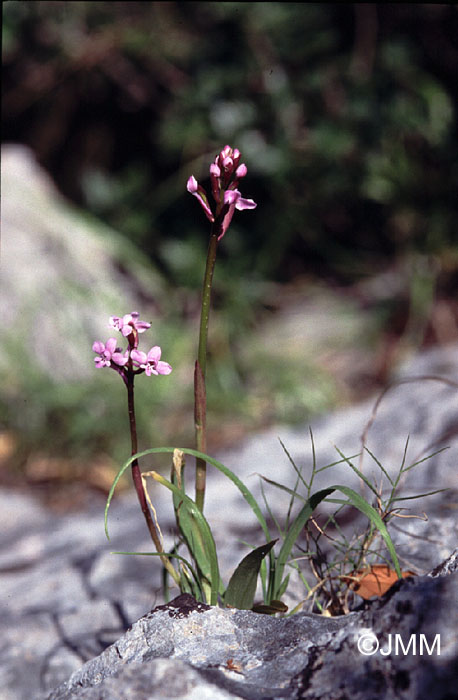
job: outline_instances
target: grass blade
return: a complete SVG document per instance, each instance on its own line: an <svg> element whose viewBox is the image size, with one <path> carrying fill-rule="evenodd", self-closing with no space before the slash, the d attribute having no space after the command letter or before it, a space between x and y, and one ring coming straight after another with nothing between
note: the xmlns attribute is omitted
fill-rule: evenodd
<svg viewBox="0 0 458 700"><path fill-rule="evenodd" d="M365 446L365 450L371 457L376 463L382 472L386 477L392 486L394 486L394 482L393 480L387 471L382 464L370 450ZM405 456L405 452L404 455L403 462L404 464Z"/></svg>
<svg viewBox="0 0 458 700"><path fill-rule="evenodd" d="M335 447L336 451L340 454L342 458L358 476L375 495L378 498L378 493L376 488L374 486L364 474L358 469L354 466L350 459L345 456L336 445Z"/></svg>
<svg viewBox="0 0 458 700"><path fill-rule="evenodd" d="M215 459L205 454L195 450L186 448L178 448L184 453L199 458L203 459L228 477L239 490L244 498L250 506L253 512L257 518L262 528L267 541L272 540L268 527L261 510L256 500L250 491L236 475L229 469ZM173 453L176 448L172 447L160 447L158 448L152 448L138 453L129 458L122 466L115 478L112 486L108 495L105 510L105 531L108 539L107 519L108 511L116 486L122 476L134 460L153 454L164 454Z"/></svg>
<svg viewBox="0 0 458 700"><path fill-rule="evenodd" d="M293 547L301 532L317 505L335 490L333 487L319 491L312 495L302 508L296 518L293 522L285 538L277 559L273 583L273 589L270 593L271 598L275 599L279 598L278 592L281 586L285 566L290 556Z"/></svg>
<svg viewBox="0 0 458 700"><path fill-rule="evenodd" d="M391 503L393 503L397 501L406 500L412 500L428 496L438 494L436 493L444 492L450 490L447 488L441 488L443 489L438 489L430 492L418 494L417 495L402 497L395 497L391 499Z"/></svg>
<svg viewBox="0 0 458 700"><path fill-rule="evenodd" d="M338 485L333 488L339 490L351 501L352 505L366 515L370 521L377 529L384 540L391 557L393 563L398 577L401 578L401 571L399 563L392 540L384 523L380 515L370 504L366 502L362 496L349 487Z"/></svg>
<svg viewBox="0 0 458 700"><path fill-rule="evenodd" d="M280 438L278 438L283 450L294 469L296 473L298 478L303 484L308 491L309 487L309 486L303 477L301 471L297 466L295 463L286 447Z"/></svg>

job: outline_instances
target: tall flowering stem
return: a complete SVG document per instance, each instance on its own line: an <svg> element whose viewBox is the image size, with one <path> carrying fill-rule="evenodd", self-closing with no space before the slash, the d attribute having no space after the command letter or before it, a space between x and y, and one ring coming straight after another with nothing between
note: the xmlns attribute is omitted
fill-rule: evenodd
<svg viewBox="0 0 458 700"><path fill-rule="evenodd" d="M218 237L215 225L213 225L209 243L202 295L201 315L199 335L198 358L195 365L194 378L194 394L195 398L194 405L196 449L201 452L206 453L206 368L208 335L212 282L217 251ZM196 479L195 483L196 495L196 503L200 510L203 511L206 481L206 461L200 458L196 458Z"/></svg>
<svg viewBox="0 0 458 700"><path fill-rule="evenodd" d="M207 217L212 223L203 285L198 352L194 375L194 408L196 447L199 452L206 452L206 370L209 320L212 283L218 243L225 234L230 224L235 210L253 209L258 205L252 200L243 198L238 189L239 181L248 173L245 164L239 164L241 155L238 149L233 149L226 145L210 166L211 191L215 204L215 212L211 209L206 191L192 175L187 181L187 190L197 198ZM196 505L203 512L206 481L206 461L196 457Z"/></svg>

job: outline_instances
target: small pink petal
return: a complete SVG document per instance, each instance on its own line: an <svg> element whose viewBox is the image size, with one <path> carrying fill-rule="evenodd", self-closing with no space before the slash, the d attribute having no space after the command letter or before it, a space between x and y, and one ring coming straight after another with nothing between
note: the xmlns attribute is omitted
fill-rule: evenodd
<svg viewBox="0 0 458 700"><path fill-rule="evenodd" d="M235 206L237 210L253 209L256 208L257 204L251 199L245 199L241 197L239 197L236 202Z"/></svg>
<svg viewBox="0 0 458 700"><path fill-rule="evenodd" d="M120 366L124 366L128 361L128 353L114 352L111 358L111 360Z"/></svg>
<svg viewBox="0 0 458 700"><path fill-rule="evenodd" d="M101 353L105 350L105 346L103 342L99 341L96 341L93 343L92 350L95 352L100 354Z"/></svg>
<svg viewBox="0 0 458 700"><path fill-rule="evenodd" d="M109 319L109 327L113 327L119 330L122 326L122 320L120 317L112 316Z"/></svg>
<svg viewBox="0 0 458 700"><path fill-rule="evenodd" d="M212 212L209 206L206 194L204 189L197 182L192 175L187 182L187 189L192 195L196 197L204 210L206 217L212 222L214 221L214 217Z"/></svg>
<svg viewBox="0 0 458 700"><path fill-rule="evenodd" d="M227 190L224 194L224 203L227 204L232 204L236 203L241 196L239 191L237 190Z"/></svg>
<svg viewBox="0 0 458 700"><path fill-rule="evenodd" d="M151 327L151 323L147 322L140 321L136 323L136 328L138 332L139 333L143 333L143 332Z"/></svg>
<svg viewBox="0 0 458 700"><path fill-rule="evenodd" d="M116 349L117 341L115 338L109 338L106 343L105 346L106 350L110 353L110 355L114 353Z"/></svg>
<svg viewBox="0 0 458 700"><path fill-rule="evenodd" d="M154 347L150 349L147 355L147 361L150 362L154 362L154 363L159 361L161 356L161 348L158 346L154 346Z"/></svg>
<svg viewBox="0 0 458 700"><path fill-rule="evenodd" d="M158 361L156 369L157 369L157 373L163 375L167 375L171 373L172 372L172 368L170 364L166 362L162 361Z"/></svg>
<svg viewBox="0 0 458 700"><path fill-rule="evenodd" d="M130 354L133 361L139 364L145 364L147 361L147 357L145 353L136 349L133 349Z"/></svg>
<svg viewBox="0 0 458 700"><path fill-rule="evenodd" d="M190 176L187 182L187 190L192 194L193 194L197 193L198 187L198 183L194 176Z"/></svg>

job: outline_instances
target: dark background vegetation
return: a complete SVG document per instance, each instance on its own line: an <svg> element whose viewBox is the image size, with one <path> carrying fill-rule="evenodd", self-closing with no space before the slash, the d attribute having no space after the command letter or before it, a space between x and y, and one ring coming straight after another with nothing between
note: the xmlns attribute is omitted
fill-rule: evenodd
<svg viewBox="0 0 458 700"><path fill-rule="evenodd" d="M178 316L185 319L196 314L207 241L207 223L195 200L184 191L190 173L203 181L208 175L208 164L226 143L239 148L249 169L241 193L259 202L256 211L239 213L220 248L215 286L215 308L223 314L231 358L261 315L280 308L283 288L319 282L333 289L350 290L362 305L375 307L381 335L400 338L416 314L420 316L418 346L449 339L447 328L457 321L458 256L457 243L457 119L458 11L454 4L395 4L198 2L9 2L3 3L3 141L28 144L66 198L134 241L179 294ZM398 281L392 292L372 297L360 284L386 271L394 272ZM450 321L438 322L438 307Z"/></svg>

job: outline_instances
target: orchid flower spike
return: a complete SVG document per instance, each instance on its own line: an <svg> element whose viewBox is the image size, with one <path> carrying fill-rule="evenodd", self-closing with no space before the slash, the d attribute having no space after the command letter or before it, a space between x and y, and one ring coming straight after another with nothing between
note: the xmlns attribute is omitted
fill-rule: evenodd
<svg viewBox="0 0 458 700"><path fill-rule="evenodd" d="M258 205L251 199L244 199L238 189L239 180L247 175L247 168L244 162L240 164L241 154L237 148L233 149L227 144L216 157L210 168L211 192L216 204L216 210L214 214L211 208L205 190L197 181L194 176L190 176L187 182L187 191L197 198L207 217L213 223L218 223L218 241L223 237L228 228L235 210L254 209Z"/></svg>

